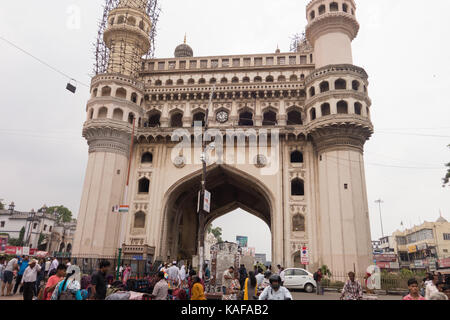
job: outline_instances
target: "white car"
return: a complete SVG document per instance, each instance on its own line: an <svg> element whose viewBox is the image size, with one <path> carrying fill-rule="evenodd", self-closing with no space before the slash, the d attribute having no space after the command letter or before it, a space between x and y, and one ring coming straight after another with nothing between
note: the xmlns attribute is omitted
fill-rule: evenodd
<svg viewBox="0 0 450 320"><path fill-rule="evenodd" d="M317 284L314 279L313 274L304 269L298 268L290 268L285 270L285 277L283 286L289 289L304 289L308 293L312 293L317 286Z"/></svg>

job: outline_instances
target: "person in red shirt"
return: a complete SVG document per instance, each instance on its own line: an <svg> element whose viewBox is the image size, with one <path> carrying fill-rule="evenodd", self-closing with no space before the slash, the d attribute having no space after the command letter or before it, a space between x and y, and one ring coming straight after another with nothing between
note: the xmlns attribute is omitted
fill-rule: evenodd
<svg viewBox="0 0 450 320"><path fill-rule="evenodd" d="M43 299L47 300L50 300L54 290L60 281L62 281L66 275L67 266L64 264L59 264L57 268L56 269L56 274L50 277L48 280L44 290L45 298Z"/></svg>
<svg viewBox="0 0 450 320"><path fill-rule="evenodd" d="M419 288L418 283L416 279L410 279L409 281L408 279L408 284L409 294L402 299L404 300L427 300L419 294Z"/></svg>

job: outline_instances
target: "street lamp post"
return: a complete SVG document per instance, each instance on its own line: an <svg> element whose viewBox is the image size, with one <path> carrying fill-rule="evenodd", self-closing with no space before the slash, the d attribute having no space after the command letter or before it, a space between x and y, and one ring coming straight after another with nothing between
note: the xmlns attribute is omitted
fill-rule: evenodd
<svg viewBox="0 0 450 320"><path fill-rule="evenodd" d="M202 139L202 153L201 157L202 165L202 174L201 187L199 207L198 217L199 221L198 234L198 262L199 277L202 278L203 268L203 264L205 259L204 244L204 223L205 217L207 213L204 209L204 199L206 187L206 175L207 171L206 154L206 143L205 134L208 129L209 121L209 110L211 106L214 93L215 89L215 84L210 95L208 107L205 114L205 125L204 132Z"/></svg>
<svg viewBox="0 0 450 320"><path fill-rule="evenodd" d="M380 218L381 226L382 238L384 238L383 222L382 221L381 207L381 203L383 203L385 202L380 199L379 199L375 201L376 204L377 202L379 206L379 210Z"/></svg>
<svg viewBox="0 0 450 320"><path fill-rule="evenodd" d="M29 214L29 218L30 222L29 226L28 230L29 229L27 241L26 244L27 242L28 247L31 247L31 240L32 226L34 219L36 213L35 212L33 208Z"/></svg>

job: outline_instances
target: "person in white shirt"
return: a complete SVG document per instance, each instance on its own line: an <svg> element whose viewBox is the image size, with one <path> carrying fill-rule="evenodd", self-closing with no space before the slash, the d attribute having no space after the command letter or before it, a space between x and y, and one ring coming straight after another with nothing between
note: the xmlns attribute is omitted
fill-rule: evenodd
<svg viewBox="0 0 450 320"><path fill-rule="evenodd" d="M283 286L285 279L285 269L283 268L281 268L281 271L279 277L280 275L281 281L281 285Z"/></svg>
<svg viewBox="0 0 450 320"><path fill-rule="evenodd" d="M179 269L176 265L177 264L176 261L174 261L171 267L166 271L168 274L168 279L170 283L175 285L178 284L180 270Z"/></svg>
<svg viewBox="0 0 450 320"><path fill-rule="evenodd" d="M37 278L37 274L41 269L40 265L39 265L37 260L33 259L31 262L25 270L22 278L21 282L23 285L24 290L23 291L23 296L25 301L29 301L32 300L34 295L35 295L35 286Z"/></svg>
<svg viewBox="0 0 450 320"><path fill-rule="evenodd" d="M439 280L438 277L438 275L434 275L433 280L426 285L425 295L425 299L427 300L431 300L430 299L433 294L440 292L439 291L437 287L437 284Z"/></svg>
<svg viewBox="0 0 450 320"><path fill-rule="evenodd" d="M281 285L281 277L278 275L272 275L270 278L270 286L266 287L262 293L259 298L259 300L282 300L280 301L292 300L292 296L288 289L282 286Z"/></svg>
<svg viewBox="0 0 450 320"><path fill-rule="evenodd" d="M52 276L52 275L56 274L56 270L59 264L59 262L55 256L53 260L51 263L48 273L48 277Z"/></svg>
<svg viewBox="0 0 450 320"><path fill-rule="evenodd" d="M48 274L50 268L51 262L50 258L47 258L47 260L45 264L45 274Z"/></svg>
<svg viewBox="0 0 450 320"><path fill-rule="evenodd" d="M264 271L260 268L258 268L258 273L255 277L257 280L257 284L259 288L262 284L264 280L264 274L262 272Z"/></svg>
<svg viewBox="0 0 450 320"><path fill-rule="evenodd" d="M6 295L11 297L12 293L11 295L12 287L13 289L12 283L14 276L14 270L18 269L18 259L16 258L12 258L7 264L3 272L3 281L1 289L1 290L2 297L6 286L7 291Z"/></svg>

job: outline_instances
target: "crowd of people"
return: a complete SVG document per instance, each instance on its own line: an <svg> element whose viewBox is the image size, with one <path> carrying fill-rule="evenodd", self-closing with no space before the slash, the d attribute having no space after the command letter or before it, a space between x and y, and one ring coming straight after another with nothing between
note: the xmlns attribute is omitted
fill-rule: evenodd
<svg viewBox="0 0 450 320"><path fill-rule="evenodd" d="M120 266L114 272L109 261L100 261L98 268L91 275L75 276L76 266L72 266L70 258L61 261L54 257L50 258L32 259L28 256L17 256L10 259L0 256L0 264L1 296L12 296L18 293L23 295L23 300L119 300L126 299L137 300L142 298L145 294L132 292L136 285L136 280L131 278L132 270L130 265ZM284 285L285 269L278 264L276 271L272 271L272 267L267 268L260 266L256 266L249 272L243 264L236 270L232 265L221 274L221 300L293 300L292 295ZM151 275L147 273L147 284L149 288L146 294L149 300L207 300L207 292L215 292L215 288L211 283L211 274L208 264L203 265L202 277L191 267L174 262L161 264L156 268L157 272ZM450 296L450 285L440 273L429 273L420 286L416 279L409 279L408 284L409 293L402 300L448 300ZM340 300L363 300L363 287L356 277L354 272L350 272L341 292ZM320 284L323 277L320 269L313 274L317 284L317 294L324 294ZM119 274L119 280L114 282L113 272Z"/></svg>

